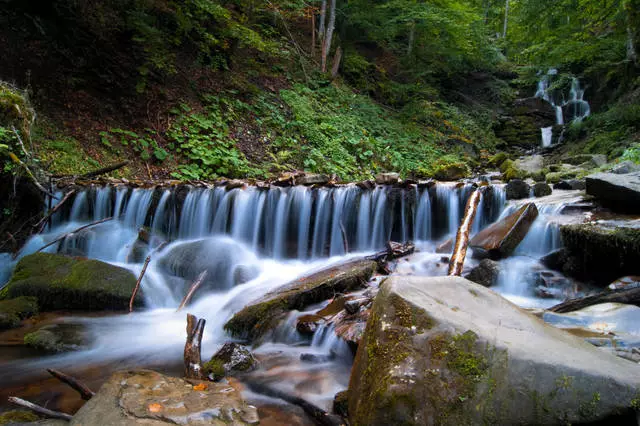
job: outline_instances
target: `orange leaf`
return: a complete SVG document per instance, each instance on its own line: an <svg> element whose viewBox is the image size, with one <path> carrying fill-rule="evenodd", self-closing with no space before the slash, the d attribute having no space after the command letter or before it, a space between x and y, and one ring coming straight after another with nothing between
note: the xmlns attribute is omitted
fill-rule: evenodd
<svg viewBox="0 0 640 426"><path fill-rule="evenodd" d="M149 412L154 413L156 413L162 411L164 408L161 404L157 403L151 403L153 404L149 404L148 408Z"/></svg>
<svg viewBox="0 0 640 426"><path fill-rule="evenodd" d="M208 386L207 385L206 383L201 383L199 384L194 386L193 389L197 391L202 391L206 390Z"/></svg>

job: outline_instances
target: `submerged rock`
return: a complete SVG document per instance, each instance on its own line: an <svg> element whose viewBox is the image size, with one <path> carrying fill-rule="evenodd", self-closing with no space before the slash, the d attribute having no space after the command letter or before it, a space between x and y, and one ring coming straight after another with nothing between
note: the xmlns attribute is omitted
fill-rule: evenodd
<svg viewBox="0 0 640 426"><path fill-rule="evenodd" d="M536 183L533 187L533 192L535 197L542 197L547 196L552 194L552 189L549 185L545 183L539 182L540 183Z"/></svg>
<svg viewBox="0 0 640 426"><path fill-rule="evenodd" d="M505 190L507 199L524 199L530 197L531 188L529 184L520 179L512 179L506 186Z"/></svg>
<svg viewBox="0 0 640 426"><path fill-rule="evenodd" d="M586 193L595 197L604 205L618 211L636 213L640 213L640 172L623 174L605 173L597 173L586 177Z"/></svg>
<svg viewBox="0 0 640 426"><path fill-rule="evenodd" d="M375 261L364 258L360 258L335 265L329 267L307 276L299 278L272 291L257 301L247 306L237 313L225 324L224 328L235 336L247 337L251 339L256 339L272 329L284 313L293 309L302 310L307 306L326 300L338 293L350 291L363 287L376 270L378 265Z"/></svg>
<svg viewBox="0 0 640 426"><path fill-rule="evenodd" d="M253 425L259 423L257 409L249 405L243 400L239 389L230 384L207 382L169 377L150 370L116 372L100 389L74 416L70 423L71 426L134 425L160 425L164 424L193 425Z"/></svg>
<svg viewBox="0 0 640 426"><path fill-rule="evenodd" d="M10 282L0 292L0 300L23 296L37 297L41 311L72 309L71 310L111 310L127 309L136 281L135 275L129 270L96 260L67 257L62 255L43 253L37 253L23 257L17 264ZM142 300L139 293L134 303L141 306Z"/></svg>
<svg viewBox="0 0 640 426"><path fill-rule="evenodd" d="M494 259L499 259L509 256L516 248L525 237L534 221L538 215L538 211L534 203L529 203L524 205L515 212L498 222L491 225L480 232L473 237L469 244L474 252L474 256L482 258L487 257Z"/></svg>
<svg viewBox="0 0 640 426"><path fill-rule="evenodd" d="M495 284L500 273L500 263L489 259L483 259L480 264L471 270L465 277L467 279L474 282L489 288Z"/></svg>
<svg viewBox="0 0 640 426"><path fill-rule="evenodd" d="M553 189L570 190L586 190L586 182L583 180L571 179L569 180L562 180L558 182L553 185Z"/></svg>
<svg viewBox="0 0 640 426"><path fill-rule="evenodd" d="M640 274L640 228L606 227L595 224L583 224L579 225L566 225L561 227L561 236L567 253L567 257L563 264L562 271L566 274L586 282L590 282L600 286L605 286L622 276Z"/></svg>
<svg viewBox="0 0 640 426"><path fill-rule="evenodd" d="M31 317L38 312L38 306L37 299L33 297L19 297L14 299L0 301L0 330L3 330L18 327L23 319Z"/></svg>
<svg viewBox="0 0 640 426"><path fill-rule="evenodd" d="M82 350L88 348L88 337L86 334L85 329L81 324L60 323L47 325L34 332L24 335L24 344L35 349L51 353L58 353Z"/></svg>
<svg viewBox="0 0 640 426"><path fill-rule="evenodd" d="M375 301L362 344L357 353L349 385L349 419L351 425L430 424L559 424L591 422L622 414L635 421L634 407L640 385L639 366L606 354L579 338L548 325L489 290L459 277L391 277L383 285Z"/></svg>

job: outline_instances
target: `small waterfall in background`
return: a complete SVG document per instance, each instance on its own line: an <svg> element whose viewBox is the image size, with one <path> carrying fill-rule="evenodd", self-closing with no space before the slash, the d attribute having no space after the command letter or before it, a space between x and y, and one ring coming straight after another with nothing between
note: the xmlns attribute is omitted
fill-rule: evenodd
<svg viewBox="0 0 640 426"><path fill-rule="evenodd" d="M556 125L565 125L566 122L580 122L586 117L590 115L590 105L584 98L584 89L582 89L578 79L574 77L572 80L568 100L561 94L561 99L557 99L556 91L551 90L551 84L558 74L557 69L552 68L539 79L535 97L543 99L550 103L555 109ZM541 128L541 143L543 148L551 146L553 139L553 127Z"/></svg>

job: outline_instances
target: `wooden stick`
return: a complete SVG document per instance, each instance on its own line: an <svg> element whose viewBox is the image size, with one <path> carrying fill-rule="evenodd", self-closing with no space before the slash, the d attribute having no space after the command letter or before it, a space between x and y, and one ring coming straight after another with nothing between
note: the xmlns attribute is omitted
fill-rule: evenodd
<svg viewBox="0 0 640 426"><path fill-rule="evenodd" d="M575 299L568 300L552 307L548 311L559 313L566 313L582 309L594 305L604 303L619 303L630 304L640 306L640 287L633 288L624 288L617 290L603 292L598 294Z"/></svg>
<svg viewBox="0 0 640 426"><path fill-rule="evenodd" d="M176 311L178 312L185 307L188 302L189 302L193 295L202 283L206 277L208 272L205 270L200 273L196 279L191 285L189 290L183 299Z"/></svg>
<svg viewBox="0 0 640 426"><path fill-rule="evenodd" d="M38 223L34 225L34 228L38 228L37 233L41 233L50 219L62 206L77 190L73 189L65 194L61 201L54 206L50 210L45 217L41 219Z"/></svg>
<svg viewBox="0 0 640 426"><path fill-rule="evenodd" d="M288 394L265 384L249 380L244 382L251 391L271 397L281 399L289 403L301 407L319 426L343 426L346 424L340 416L329 413L301 398L294 395Z"/></svg>
<svg viewBox="0 0 640 426"><path fill-rule="evenodd" d="M117 170L129 164L129 161L125 160L126 161L109 166L89 172L79 176L79 178L88 178L97 176Z"/></svg>
<svg viewBox="0 0 640 426"><path fill-rule="evenodd" d="M66 233L60 237L42 247L36 251L36 253L41 251L50 246L76 233L88 228L108 221L113 220L113 216L108 218L102 219L83 226L76 229L70 232Z"/></svg>
<svg viewBox="0 0 640 426"><path fill-rule="evenodd" d="M38 189L42 192L54 199L59 199L55 195L50 192L39 183L37 179L33 174L26 164L19 159L13 152L9 152L8 154L12 161L24 169L27 175Z"/></svg>
<svg viewBox="0 0 640 426"><path fill-rule="evenodd" d="M50 418L60 419L68 421L72 419L71 415L64 413L50 410L17 397L9 397L8 400L9 402L14 404L31 410L36 413L44 416Z"/></svg>
<svg viewBox="0 0 640 426"><path fill-rule="evenodd" d="M46 369L50 374L62 382L68 385L79 393L82 399L86 400L90 400L95 394L90 388L76 379L55 369Z"/></svg>
<svg viewBox="0 0 640 426"><path fill-rule="evenodd" d="M342 221L339 223L343 242L343 246L345 254L348 254L349 252L349 248L346 231Z"/></svg>
<svg viewBox="0 0 640 426"><path fill-rule="evenodd" d="M201 361L201 343L203 335L203 332L206 321L205 319L199 319L191 314L187 314L187 338L184 349L184 355L185 377L191 379L196 379L200 380L204 379L204 374Z"/></svg>
<svg viewBox="0 0 640 426"><path fill-rule="evenodd" d="M448 275L453 276L460 276L462 273L469 241L469 236L481 197L481 194L479 190L475 190L468 199L463 220L458 230L454 247L449 266Z"/></svg>
<svg viewBox="0 0 640 426"><path fill-rule="evenodd" d="M148 265L151 259L150 255L146 257L143 267L139 276L136 282L136 284L132 293L129 304L129 312L130 314L133 310L133 306L135 298L139 290L140 285L146 271Z"/></svg>

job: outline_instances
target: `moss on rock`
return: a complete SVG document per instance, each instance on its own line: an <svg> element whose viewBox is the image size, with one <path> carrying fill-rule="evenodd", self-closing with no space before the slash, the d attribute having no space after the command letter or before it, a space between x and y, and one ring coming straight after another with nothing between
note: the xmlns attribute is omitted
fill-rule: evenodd
<svg viewBox="0 0 640 426"><path fill-rule="evenodd" d="M18 297L18 298L0 301L0 330L17 327L23 319L30 317L38 312L38 305L36 297Z"/></svg>
<svg viewBox="0 0 640 426"><path fill-rule="evenodd" d="M42 311L62 309L85 310L126 309L137 279L132 272L126 269L96 260L68 257L60 255L44 253L38 253L23 257L17 264L12 277L10 281L0 293L0 300L23 296L37 297ZM142 301L139 295L135 303L140 305Z"/></svg>
<svg viewBox="0 0 640 426"><path fill-rule="evenodd" d="M40 420L40 417L33 413L34 412L19 410L12 410L0 414L0 425L15 424L19 424L33 422Z"/></svg>

